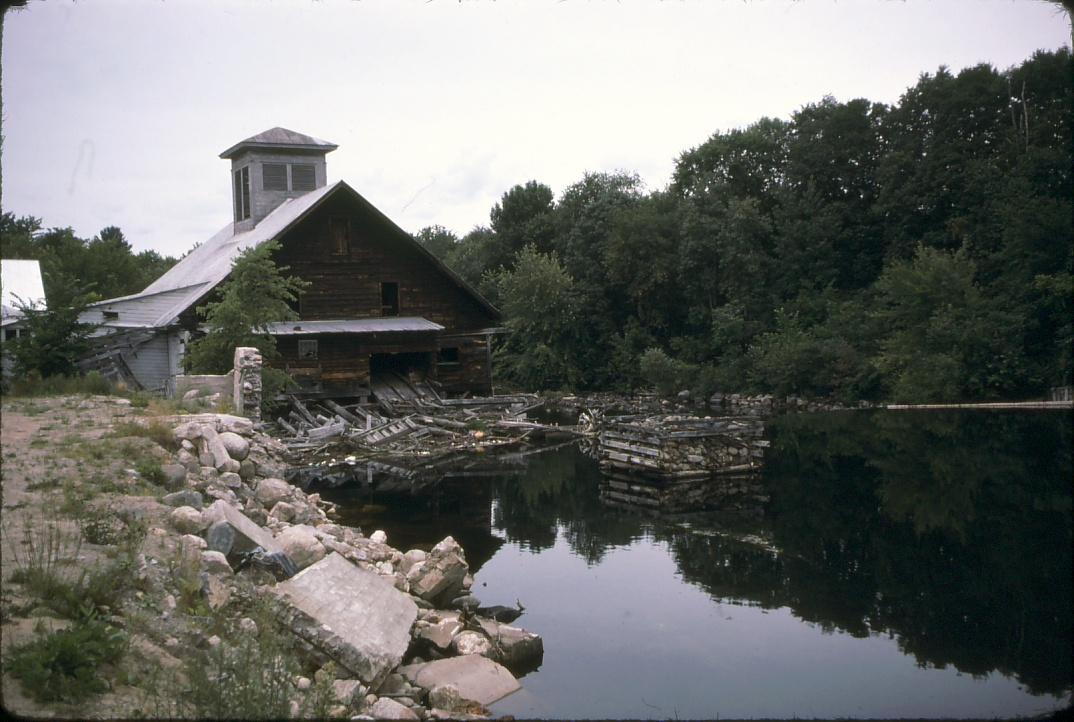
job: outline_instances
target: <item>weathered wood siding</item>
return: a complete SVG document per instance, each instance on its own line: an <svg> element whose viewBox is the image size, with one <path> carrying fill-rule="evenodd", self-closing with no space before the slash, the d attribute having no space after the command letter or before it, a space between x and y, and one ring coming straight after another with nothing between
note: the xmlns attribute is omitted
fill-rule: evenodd
<svg viewBox="0 0 1074 722"><path fill-rule="evenodd" d="M277 262L289 267L289 273L311 283L300 299L298 311L302 320L379 318L386 315L382 308L381 283L398 283L398 316L420 316L445 327L444 336L459 335L439 340L426 334L378 334L375 341L366 337L321 337L318 364L298 358L297 338L281 338L278 342L286 367L311 378L315 376L327 382L369 384L369 355L379 353L437 352L441 348L458 348L458 363L438 364L432 359L430 375L437 379L448 393L491 393L491 378L486 337L471 332L495 326L501 321L418 249L404 241L346 193L332 198L283 236ZM346 251L340 252L330 232L330 224L344 218L350 229Z"/></svg>
<svg viewBox="0 0 1074 722"><path fill-rule="evenodd" d="M420 316L444 326L447 332L471 331L496 325L499 321L418 250L403 242L389 230L378 224L344 193L328 201L284 237L278 262L290 267L292 273L312 284L301 298L299 313L304 320L382 317L381 282L396 282L399 287L399 316ZM350 224L349 247L345 253L338 253L329 231L329 221L334 218L346 218Z"/></svg>
<svg viewBox="0 0 1074 722"><path fill-rule="evenodd" d="M124 360L137 380L146 388L152 390L166 387L174 373L174 364L171 357L171 346L168 335L160 334L133 350L123 355Z"/></svg>

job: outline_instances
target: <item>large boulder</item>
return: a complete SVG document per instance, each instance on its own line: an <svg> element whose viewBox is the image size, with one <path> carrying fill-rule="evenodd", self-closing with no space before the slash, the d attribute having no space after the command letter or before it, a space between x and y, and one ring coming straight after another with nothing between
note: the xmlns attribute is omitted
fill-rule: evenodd
<svg viewBox="0 0 1074 722"><path fill-rule="evenodd" d="M238 434L230 431L226 431L218 435L230 457L235 460L240 462L246 459L250 450L250 445L249 441Z"/></svg>
<svg viewBox="0 0 1074 722"><path fill-rule="evenodd" d="M290 498L294 491L293 487L282 479L276 478L267 478L261 480L257 485L255 493L257 500L261 502L265 507L269 509L278 502L286 500Z"/></svg>
<svg viewBox="0 0 1074 722"><path fill-rule="evenodd" d="M466 655L401 667L397 670L412 684L429 689L445 684L453 684L463 699L472 700L482 705L488 705L518 690L521 686L509 670L493 661L480 655Z"/></svg>
<svg viewBox="0 0 1074 722"><path fill-rule="evenodd" d="M312 527L304 525L295 525L285 529L276 536L276 540L294 563L297 568L301 570L323 559L326 554L326 549L317 538Z"/></svg>

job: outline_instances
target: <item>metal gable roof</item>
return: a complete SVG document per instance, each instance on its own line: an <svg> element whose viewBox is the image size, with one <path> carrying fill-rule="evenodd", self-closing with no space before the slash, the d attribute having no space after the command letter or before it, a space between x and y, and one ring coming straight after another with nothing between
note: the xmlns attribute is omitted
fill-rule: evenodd
<svg viewBox="0 0 1074 722"><path fill-rule="evenodd" d="M352 334L404 332L438 332L444 330L444 326L420 317L378 317L380 318L329 320L301 320L268 324L266 329L269 335L278 336L329 334Z"/></svg>
<svg viewBox="0 0 1074 722"><path fill-rule="evenodd" d="M164 327L174 322L178 316L229 276L234 260L242 251L257 247L278 237L309 214L330 195L338 191L347 193L369 211L375 219L424 256L481 306L498 319L501 314L482 295L368 201L342 180L292 199L287 199L253 228L236 234L232 223L186 255L174 266L140 293L128 296L101 301L90 306L83 318L117 327L151 325L155 327ZM119 310L119 319L105 319L103 310Z"/></svg>

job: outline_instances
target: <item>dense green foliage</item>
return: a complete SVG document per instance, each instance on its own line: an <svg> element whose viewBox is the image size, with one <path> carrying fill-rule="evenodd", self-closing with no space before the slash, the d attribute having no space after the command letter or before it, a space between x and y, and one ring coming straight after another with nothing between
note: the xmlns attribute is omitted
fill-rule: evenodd
<svg viewBox="0 0 1074 722"><path fill-rule="evenodd" d="M172 266L177 260L150 250L135 254L119 228L111 226L105 228L95 237L89 240L78 238L71 228L42 229L41 220L30 216L16 217L10 213L3 213L0 217L0 251L4 259L35 259L40 260L46 293L51 305L54 293L61 292L69 279L77 279L93 300L102 300L140 292Z"/></svg>
<svg viewBox="0 0 1074 722"><path fill-rule="evenodd" d="M1019 66L1000 73L988 65L923 75L894 105L826 98L798 110L789 121L764 118L746 128L720 132L679 156L670 187L647 193L636 174L589 174L556 197L548 186L532 181L509 190L490 213L490 223L458 239L440 226L419 231L419 240L506 311L508 332L500 345L498 371L506 381L532 388L610 389L659 384L668 387L830 395L845 399L964 400L1032 396L1071 380L1072 258L1072 67L1070 50L1039 52Z"/></svg>
<svg viewBox="0 0 1074 722"><path fill-rule="evenodd" d="M45 277L52 280L52 289L47 306L43 308L31 303L16 301L16 306L22 313L20 337L5 342L5 351L10 351L16 375L22 378L30 377L45 378L61 376L74 376L78 374L77 362L89 349L88 339L95 326L80 322L79 318L91 300L91 294L73 278L53 275Z"/></svg>
<svg viewBox="0 0 1074 722"><path fill-rule="evenodd" d="M38 636L32 641L12 649L10 667L12 674L21 680L25 688L34 699L43 702L59 701L78 702L93 694L106 691L108 686L97 670L101 665L117 662L126 648L126 634L92 617L77 622L71 627Z"/></svg>
<svg viewBox="0 0 1074 722"><path fill-rule="evenodd" d="M227 280L217 289L216 299L196 309L206 320L208 334L189 343L184 363L189 372L208 374L226 373L233 368L235 347L245 346L258 348L267 362L276 355L276 339L267 332L267 323L299 319L292 306L297 300L298 295L308 284L296 278L287 276L288 266L278 267L272 257L279 247L278 242L273 241L239 253Z"/></svg>

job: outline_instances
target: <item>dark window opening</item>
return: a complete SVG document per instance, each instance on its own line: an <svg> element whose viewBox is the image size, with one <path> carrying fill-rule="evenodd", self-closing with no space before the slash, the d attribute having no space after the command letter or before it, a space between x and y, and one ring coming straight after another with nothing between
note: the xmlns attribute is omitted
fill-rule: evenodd
<svg viewBox="0 0 1074 722"><path fill-rule="evenodd" d="M445 348L440 348L439 355L438 364L442 366L451 365L458 365L460 362L460 351L458 347L449 347Z"/></svg>
<svg viewBox="0 0 1074 722"><path fill-rule="evenodd" d="M350 222L348 218L342 218L338 217L329 219L329 234L331 242L332 253L340 255L344 255L349 253L350 230Z"/></svg>
<svg viewBox="0 0 1074 722"><path fill-rule="evenodd" d="M4 329L4 340L7 341L12 340L18 337L18 329Z"/></svg>
<svg viewBox="0 0 1074 722"><path fill-rule="evenodd" d="M236 222L249 218L251 214L250 207L250 197L249 168L248 166L234 172L235 215Z"/></svg>
<svg viewBox="0 0 1074 722"><path fill-rule="evenodd" d="M298 354L300 359L308 360L317 359L318 357L318 340L298 340Z"/></svg>
<svg viewBox="0 0 1074 722"><path fill-rule="evenodd" d="M263 177L263 189L274 191L287 191L287 169L285 164L272 164L266 163L262 165Z"/></svg>
<svg viewBox="0 0 1074 722"><path fill-rule="evenodd" d="M399 287L397 282L381 282L381 306L382 316L399 316Z"/></svg>
<svg viewBox="0 0 1074 722"><path fill-rule="evenodd" d="M313 165L301 164L295 164L291 166L292 190L299 191L307 191L315 189L315 168Z"/></svg>
<svg viewBox="0 0 1074 722"><path fill-rule="evenodd" d="M104 310L103 313L103 317L107 320L115 320L119 318L119 312L112 310Z"/></svg>

